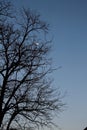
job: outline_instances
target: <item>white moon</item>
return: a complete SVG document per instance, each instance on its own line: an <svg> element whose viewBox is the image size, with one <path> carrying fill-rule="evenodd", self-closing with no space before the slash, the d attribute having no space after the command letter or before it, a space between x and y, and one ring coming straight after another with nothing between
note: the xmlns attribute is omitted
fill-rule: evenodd
<svg viewBox="0 0 87 130"><path fill-rule="evenodd" d="M34 43L38 46L40 44L38 43Z"/></svg>

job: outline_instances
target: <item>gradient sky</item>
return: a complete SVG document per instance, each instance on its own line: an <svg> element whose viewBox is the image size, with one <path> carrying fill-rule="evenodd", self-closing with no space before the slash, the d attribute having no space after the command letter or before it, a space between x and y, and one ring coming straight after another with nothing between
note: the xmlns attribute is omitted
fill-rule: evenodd
<svg viewBox="0 0 87 130"><path fill-rule="evenodd" d="M18 8L19 8L23 6L28 7L34 10L36 10L40 13L43 20L47 21L50 25L50 34L54 37L52 54L53 62L54 66L62 66L62 68L54 72L53 74L55 85L60 87L63 92L67 91L67 95L65 96L64 100L67 104L68 107L66 108L64 112L60 114L58 120L57 118L56 122L62 130L83 130L87 125L87 0L9 0Z"/></svg>

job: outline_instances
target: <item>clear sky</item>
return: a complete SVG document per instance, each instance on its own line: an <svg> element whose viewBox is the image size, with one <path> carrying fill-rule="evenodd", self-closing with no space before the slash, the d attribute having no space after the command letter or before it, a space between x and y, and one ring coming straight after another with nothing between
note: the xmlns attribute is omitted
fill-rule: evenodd
<svg viewBox="0 0 87 130"><path fill-rule="evenodd" d="M17 8L19 8L22 6L28 7L32 9L37 10L41 15L43 20L47 21L50 25L50 32L53 37L54 37L53 44L53 49L52 53L53 61L54 66L62 66L62 68L52 74L55 80L55 85L60 87L63 92L67 90L67 94L64 100L67 104L67 106L68 106L64 112L59 115L59 119L55 120L59 125L59 127L63 130L83 130L87 125L87 0L9 0L14 3Z"/></svg>

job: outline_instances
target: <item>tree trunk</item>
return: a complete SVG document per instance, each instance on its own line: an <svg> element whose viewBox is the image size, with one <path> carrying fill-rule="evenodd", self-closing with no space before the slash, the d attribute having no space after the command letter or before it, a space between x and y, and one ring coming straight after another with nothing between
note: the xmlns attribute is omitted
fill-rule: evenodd
<svg viewBox="0 0 87 130"><path fill-rule="evenodd" d="M1 127L4 115L1 110L0 112L0 127Z"/></svg>

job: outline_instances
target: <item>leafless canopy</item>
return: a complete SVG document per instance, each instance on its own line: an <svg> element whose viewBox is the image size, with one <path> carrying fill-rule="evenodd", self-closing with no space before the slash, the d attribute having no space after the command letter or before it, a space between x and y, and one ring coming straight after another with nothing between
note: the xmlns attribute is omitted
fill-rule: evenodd
<svg viewBox="0 0 87 130"><path fill-rule="evenodd" d="M40 20L40 16L39 15L32 12L33 11L23 9L21 15L16 17L16 18L11 16L13 16L10 11L10 3L4 3L3 5L3 1L1 2L0 3L0 127L3 127L8 130L13 127L16 126L16 128L22 128L38 126L47 126L52 123L52 118L54 114L54 112L58 112L60 111L63 104L62 104L59 92L55 94L55 91L48 77L48 74L53 71L52 70L48 56L47 56L50 49L50 45L48 41L46 40L45 35L48 31L48 25L44 22Z"/></svg>

